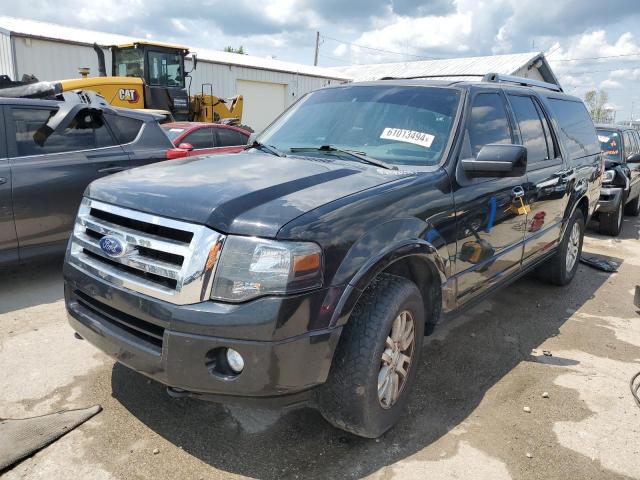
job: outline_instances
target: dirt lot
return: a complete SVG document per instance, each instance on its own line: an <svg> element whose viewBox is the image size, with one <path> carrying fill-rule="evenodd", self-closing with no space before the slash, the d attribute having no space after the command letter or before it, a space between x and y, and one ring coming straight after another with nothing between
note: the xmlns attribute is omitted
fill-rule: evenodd
<svg viewBox="0 0 640 480"><path fill-rule="evenodd" d="M360 439L330 427L314 410L304 409L285 413L216 405L168 397L160 385L118 365L86 343L75 339L65 317L59 261L0 272L0 418L19 418L101 403L105 411L59 441L4 474L3 479L127 479L308 478L493 479L543 479L640 478L640 411L633 402L628 385L630 377L640 369L640 316L632 305L633 289L640 281L640 219L627 217L623 233L617 240L589 233L584 249L624 260L619 273L609 275L581 264L576 280L566 288L549 287L531 278L522 279L493 298L436 331L425 346L417 383L409 411L395 428L377 441Z"/></svg>

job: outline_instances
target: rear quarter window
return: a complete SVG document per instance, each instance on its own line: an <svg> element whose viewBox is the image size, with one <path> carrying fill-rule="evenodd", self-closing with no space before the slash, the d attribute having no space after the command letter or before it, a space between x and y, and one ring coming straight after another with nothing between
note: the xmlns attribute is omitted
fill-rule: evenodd
<svg viewBox="0 0 640 480"><path fill-rule="evenodd" d="M584 157L600 153L600 146L592 120L586 108L582 102L570 100L553 98L548 98L548 102L560 128L560 136L568 151L571 161Z"/></svg>
<svg viewBox="0 0 640 480"><path fill-rule="evenodd" d="M114 133L119 144L125 144L133 142L137 137L144 122L140 120L128 117L117 115L110 114L105 115L110 126Z"/></svg>

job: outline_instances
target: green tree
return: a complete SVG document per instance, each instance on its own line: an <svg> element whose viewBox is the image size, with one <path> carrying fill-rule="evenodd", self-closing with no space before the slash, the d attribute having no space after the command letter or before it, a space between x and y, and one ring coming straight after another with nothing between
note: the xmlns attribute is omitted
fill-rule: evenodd
<svg viewBox="0 0 640 480"><path fill-rule="evenodd" d="M235 48L231 46L226 46L223 50L223 51L231 53L244 54L246 54L242 45L238 48Z"/></svg>
<svg viewBox="0 0 640 480"><path fill-rule="evenodd" d="M602 90L591 90L587 92L586 91L584 99L586 105L593 120L597 122L608 122L611 111L605 107L608 100L608 93Z"/></svg>

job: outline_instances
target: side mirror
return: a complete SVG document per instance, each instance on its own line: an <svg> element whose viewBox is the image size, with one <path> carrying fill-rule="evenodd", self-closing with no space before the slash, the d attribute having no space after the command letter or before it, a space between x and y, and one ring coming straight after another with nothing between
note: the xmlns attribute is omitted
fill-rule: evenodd
<svg viewBox="0 0 640 480"><path fill-rule="evenodd" d="M626 160L627 163L640 163L640 153L636 153L629 156Z"/></svg>
<svg viewBox="0 0 640 480"><path fill-rule="evenodd" d="M185 142L181 143L180 143L177 148L188 151L190 151L194 150L194 146L189 143L183 143Z"/></svg>
<svg viewBox="0 0 640 480"><path fill-rule="evenodd" d="M489 144L482 147L478 154L476 159L464 159L461 161L463 170L470 177L518 177L524 175L526 171L527 161L527 148L521 145L503 144Z"/></svg>
<svg viewBox="0 0 640 480"><path fill-rule="evenodd" d="M198 59L197 55L194 51L192 54L192 67L191 71L195 71L197 67Z"/></svg>

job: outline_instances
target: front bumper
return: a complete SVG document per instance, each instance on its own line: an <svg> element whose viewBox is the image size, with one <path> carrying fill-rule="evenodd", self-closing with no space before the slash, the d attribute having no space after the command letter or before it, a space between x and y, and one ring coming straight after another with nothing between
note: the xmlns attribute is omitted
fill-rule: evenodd
<svg viewBox="0 0 640 480"><path fill-rule="evenodd" d="M596 212L602 213L606 213L615 212L620 204L625 189L618 187L603 187L600 191L600 196L596 208Z"/></svg>
<svg viewBox="0 0 640 480"><path fill-rule="evenodd" d="M246 397L269 400L273 397L293 396L325 382L342 328L309 330L314 305L321 305L322 291L291 297L258 299L245 304L235 305L206 302L190 305L175 305L112 286L67 264L65 268L65 298L70 325L85 339L124 365L170 387L173 394L198 396L207 400L223 401ZM221 375L212 369L212 351L220 347L232 348L240 353L245 361L244 370L237 376ZM286 331L295 334L286 337Z"/></svg>

